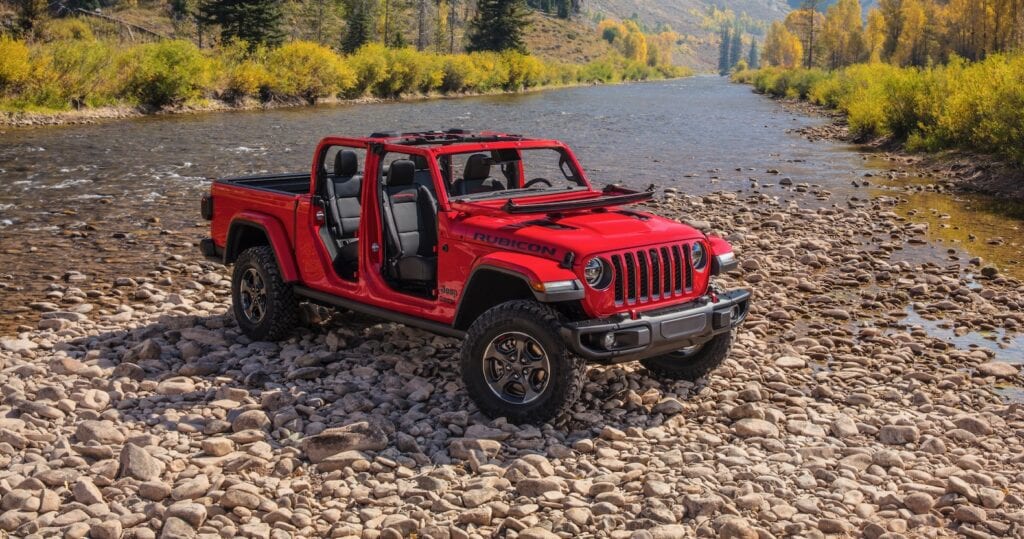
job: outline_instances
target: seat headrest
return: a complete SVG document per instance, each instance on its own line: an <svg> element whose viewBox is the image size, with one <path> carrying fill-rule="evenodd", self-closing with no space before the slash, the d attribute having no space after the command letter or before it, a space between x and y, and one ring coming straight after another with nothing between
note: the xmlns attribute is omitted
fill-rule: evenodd
<svg viewBox="0 0 1024 539"><path fill-rule="evenodd" d="M334 165L334 175L339 177L356 175L358 171L358 158L356 152L349 150L342 150L336 155Z"/></svg>
<svg viewBox="0 0 1024 539"><path fill-rule="evenodd" d="M463 177L466 180L480 180L488 178L490 175L491 162L489 157L484 154L474 154L469 157L465 166Z"/></svg>
<svg viewBox="0 0 1024 539"><path fill-rule="evenodd" d="M398 186L413 185L415 174L415 164L410 160L403 159L392 162L387 173L386 184L389 186Z"/></svg>
<svg viewBox="0 0 1024 539"><path fill-rule="evenodd" d="M428 163L426 157L419 155L410 155L409 159L414 163L416 170L423 170L428 168Z"/></svg>

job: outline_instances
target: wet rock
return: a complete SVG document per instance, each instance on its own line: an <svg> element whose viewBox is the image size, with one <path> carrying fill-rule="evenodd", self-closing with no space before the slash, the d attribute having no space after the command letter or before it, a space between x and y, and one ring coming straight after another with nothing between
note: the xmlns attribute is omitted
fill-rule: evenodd
<svg viewBox="0 0 1024 539"><path fill-rule="evenodd" d="M980 364L976 367L979 373L986 376L993 376L999 378L1009 379L1017 376L1021 373L1019 367L1007 363L997 362L988 362Z"/></svg>

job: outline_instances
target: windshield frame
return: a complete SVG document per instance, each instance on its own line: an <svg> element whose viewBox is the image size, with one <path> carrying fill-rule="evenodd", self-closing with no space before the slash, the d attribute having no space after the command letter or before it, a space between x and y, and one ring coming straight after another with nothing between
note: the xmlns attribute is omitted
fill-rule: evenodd
<svg viewBox="0 0 1024 539"><path fill-rule="evenodd" d="M430 168L436 168L438 175L436 185L445 187L444 196L446 200L457 201L475 201L510 198L515 199L532 196L593 191L593 186L572 150L564 144L554 141L503 141L490 143L456 144L433 148L431 153L435 155ZM504 150L544 150L544 149L556 151L564 156L566 163L575 174L580 184L545 188L519 188L457 196L449 194L449 186L440 168L440 159L446 156L463 155Z"/></svg>

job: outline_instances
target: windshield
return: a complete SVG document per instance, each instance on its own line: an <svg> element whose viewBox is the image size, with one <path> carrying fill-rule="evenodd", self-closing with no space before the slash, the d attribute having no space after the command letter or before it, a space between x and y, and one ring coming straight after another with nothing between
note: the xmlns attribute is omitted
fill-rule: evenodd
<svg viewBox="0 0 1024 539"><path fill-rule="evenodd" d="M574 166L564 150L557 148L539 148L535 149L508 149L443 155L438 157L439 166L450 198L457 199L512 198L547 191L568 191L585 189L586 185L580 173Z"/></svg>

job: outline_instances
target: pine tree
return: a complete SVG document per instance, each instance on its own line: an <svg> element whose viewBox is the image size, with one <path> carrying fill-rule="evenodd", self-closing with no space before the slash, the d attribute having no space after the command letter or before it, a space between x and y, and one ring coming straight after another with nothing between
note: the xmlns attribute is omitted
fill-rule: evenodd
<svg viewBox="0 0 1024 539"><path fill-rule="evenodd" d="M759 69L760 58L758 46L756 39L752 39L750 48L747 59L748 69Z"/></svg>
<svg viewBox="0 0 1024 539"><path fill-rule="evenodd" d="M720 38L719 72L722 76L728 74L730 66L729 64L730 52L730 30L728 26L723 26Z"/></svg>
<svg viewBox="0 0 1024 539"><path fill-rule="evenodd" d="M742 34L738 26L733 31L732 39L729 51L729 69L731 70L739 61L742 56Z"/></svg>
<svg viewBox="0 0 1024 539"><path fill-rule="evenodd" d="M368 4L368 0L356 0L350 7L347 20L347 27L344 38L341 44L342 50L348 53L352 53L364 44L370 41L372 36L372 25L373 23L371 9Z"/></svg>
<svg viewBox="0 0 1024 539"><path fill-rule="evenodd" d="M281 43L284 37L281 26L282 18L282 9L281 0L205 0L200 4L199 19L202 24L215 25L220 27L222 41L237 39L245 41L253 48L259 45L275 46Z"/></svg>
<svg viewBox="0 0 1024 539"><path fill-rule="evenodd" d="M523 34L528 23L527 16L527 10L524 0L480 0L476 17L472 20L468 33L468 40L467 51L495 51L514 50L522 52L526 52Z"/></svg>
<svg viewBox="0 0 1024 539"><path fill-rule="evenodd" d="M568 19L570 15L570 0L557 0L557 17L564 19Z"/></svg>

